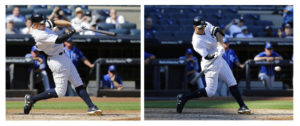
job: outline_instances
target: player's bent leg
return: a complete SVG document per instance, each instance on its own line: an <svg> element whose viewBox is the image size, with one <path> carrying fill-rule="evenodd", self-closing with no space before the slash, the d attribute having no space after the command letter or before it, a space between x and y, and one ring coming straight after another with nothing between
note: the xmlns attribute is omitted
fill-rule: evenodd
<svg viewBox="0 0 300 126"><path fill-rule="evenodd" d="M229 89L232 95L238 103L240 107L238 110L238 113L241 114L251 114L251 112L248 108L244 102L240 93L238 89L237 85L236 85L229 87Z"/></svg>
<svg viewBox="0 0 300 126"><path fill-rule="evenodd" d="M75 88L77 93L83 100L88 106L89 107L88 111L88 115L100 115L102 114L102 110L98 109L96 105L93 104L86 90L86 87L82 85L80 86L79 86Z"/></svg>
<svg viewBox="0 0 300 126"><path fill-rule="evenodd" d="M52 98L57 98L58 96L55 90L54 89L50 89L46 91L34 96L29 95L31 94L26 94L25 97L24 113L25 114L29 114L29 113L35 102L38 102L36 101Z"/></svg>

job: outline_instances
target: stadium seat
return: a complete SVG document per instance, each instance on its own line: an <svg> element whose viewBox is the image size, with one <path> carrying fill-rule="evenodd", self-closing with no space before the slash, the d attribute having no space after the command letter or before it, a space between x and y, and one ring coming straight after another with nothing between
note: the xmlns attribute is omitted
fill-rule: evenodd
<svg viewBox="0 0 300 126"><path fill-rule="evenodd" d="M261 17L257 14L245 14L243 16L245 21L246 20L259 20L260 18Z"/></svg>
<svg viewBox="0 0 300 126"><path fill-rule="evenodd" d="M178 32L174 32L174 37L178 40L186 41L191 42L192 40L192 38L193 32L189 32L177 31Z"/></svg>
<svg viewBox="0 0 300 126"><path fill-rule="evenodd" d="M169 39L173 38L173 36L171 32L172 31L156 31L158 32L154 33L154 37L159 40L171 40Z"/></svg>
<svg viewBox="0 0 300 126"><path fill-rule="evenodd" d="M110 32L114 32L121 35L128 35L129 34L129 30L127 29L109 29Z"/></svg>
<svg viewBox="0 0 300 126"><path fill-rule="evenodd" d="M14 26L17 30L18 29L26 27L25 22L14 22Z"/></svg>
<svg viewBox="0 0 300 126"><path fill-rule="evenodd" d="M38 9L42 8L47 9L47 5L30 5L29 8L32 9Z"/></svg>
<svg viewBox="0 0 300 126"><path fill-rule="evenodd" d="M267 26L272 26L273 24L273 22L272 21L262 20L257 20L259 21L255 21L255 25L264 26L264 27Z"/></svg>
<svg viewBox="0 0 300 126"><path fill-rule="evenodd" d="M42 9L34 9L33 12L35 13L42 14L46 16L46 15L50 15L52 12L52 10L48 9L40 8Z"/></svg>
<svg viewBox="0 0 300 126"><path fill-rule="evenodd" d="M181 28L179 27L181 26L177 25L173 24L175 25L164 25L160 27L162 27L164 31L177 31Z"/></svg>
<svg viewBox="0 0 300 126"><path fill-rule="evenodd" d="M135 36L140 36L140 29L131 29L130 31L130 35Z"/></svg>
<svg viewBox="0 0 300 126"><path fill-rule="evenodd" d="M119 24L117 28L120 29L135 29L136 28L136 24L135 23L131 23L127 22L125 23Z"/></svg>
<svg viewBox="0 0 300 126"><path fill-rule="evenodd" d="M108 30L111 29L115 29L115 24L99 23L97 26L98 29Z"/></svg>
<svg viewBox="0 0 300 126"><path fill-rule="evenodd" d="M20 10L20 14L24 16L24 15L28 14L32 14L33 13L33 9L21 8Z"/></svg>

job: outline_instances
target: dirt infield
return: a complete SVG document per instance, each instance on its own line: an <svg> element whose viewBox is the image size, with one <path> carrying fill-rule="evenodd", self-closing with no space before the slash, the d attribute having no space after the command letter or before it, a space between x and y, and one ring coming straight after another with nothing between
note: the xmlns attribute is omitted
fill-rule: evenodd
<svg viewBox="0 0 300 126"><path fill-rule="evenodd" d="M169 109L163 108L165 109L159 108L149 108L145 109L145 120L293 120L293 110L273 110L267 109L269 110L263 109L252 109L252 114L250 115L241 115L237 114L237 109L223 109L203 108L196 108L198 109L190 108L185 108L181 114L176 113L176 109Z"/></svg>
<svg viewBox="0 0 300 126"><path fill-rule="evenodd" d="M42 109L44 110L39 110L33 109L30 115L25 115L21 112L24 110L12 109L8 109L10 110L6 110L6 120L140 120L140 111L121 111L111 110L103 111L103 115L101 116L89 116L87 115L85 110L48 110Z"/></svg>
<svg viewBox="0 0 300 126"><path fill-rule="evenodd" d="M23 109L7 109L6 112L6 120L10 121L21 120L140 120L140 111L138 110L103 110L103 112L102 116L88 116L86 112L86 110L70 109L65 110L43 109L33 109L29 115L24 115L23 113ZM140 98L102 98L92 97L91 99L95 102L126 102L140 102ZM62 98L45 100L44 102L74 102L79 101L77 102L82 102L82 100L78 97L66 97ZM8 103L11 100L7 100Z"/></svg>

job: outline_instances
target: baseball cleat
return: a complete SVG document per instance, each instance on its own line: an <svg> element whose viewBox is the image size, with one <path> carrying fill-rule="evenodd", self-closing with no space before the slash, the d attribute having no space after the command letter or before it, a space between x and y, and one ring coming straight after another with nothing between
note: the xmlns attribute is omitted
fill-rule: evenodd
<svg viewBox="0 0 300 126"><path fill-rule="evenodd" d="M238 114L251 114L251 110L250 109L249 110L247 106L243 106L238 109Z"/></svg>
<svg viewBox="0 0 300 126"><path fill-rule="evenodd" d="M177 97L177 113L182 113L182 111L184 107L186 101L182 99L184 98L181 98L184 96L182 94L178 94Z"/></svg>
<svg viewBox="0 0 300 126"><path fill-rule="evenodd" d="M33 106L34 103L31 101L31 95L30 94L26 94L24 100L25 101L24 108L24 114L29 114L30 111Z"/></svg>
<svg viewBox="0 0 300 126"><path fill-rule="evenodd" d="M100 116L102 114L102 110L98 109L97 106L95 106L93 107L87 110L89 111L88 112L87 111L88 115L93 115Z"/></svg>

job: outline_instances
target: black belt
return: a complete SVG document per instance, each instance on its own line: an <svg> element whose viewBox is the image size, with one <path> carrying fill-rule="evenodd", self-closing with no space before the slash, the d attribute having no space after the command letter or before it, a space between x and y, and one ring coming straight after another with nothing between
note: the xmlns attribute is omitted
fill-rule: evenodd
<svg viewBox="0 0 300 126"><path fill-rule="evenodd" d="M64 50L62 53L61 51L58 55L63 55L64 54ZM48 55L48 57L50 57L57 56L57 55Z"/></svg>

